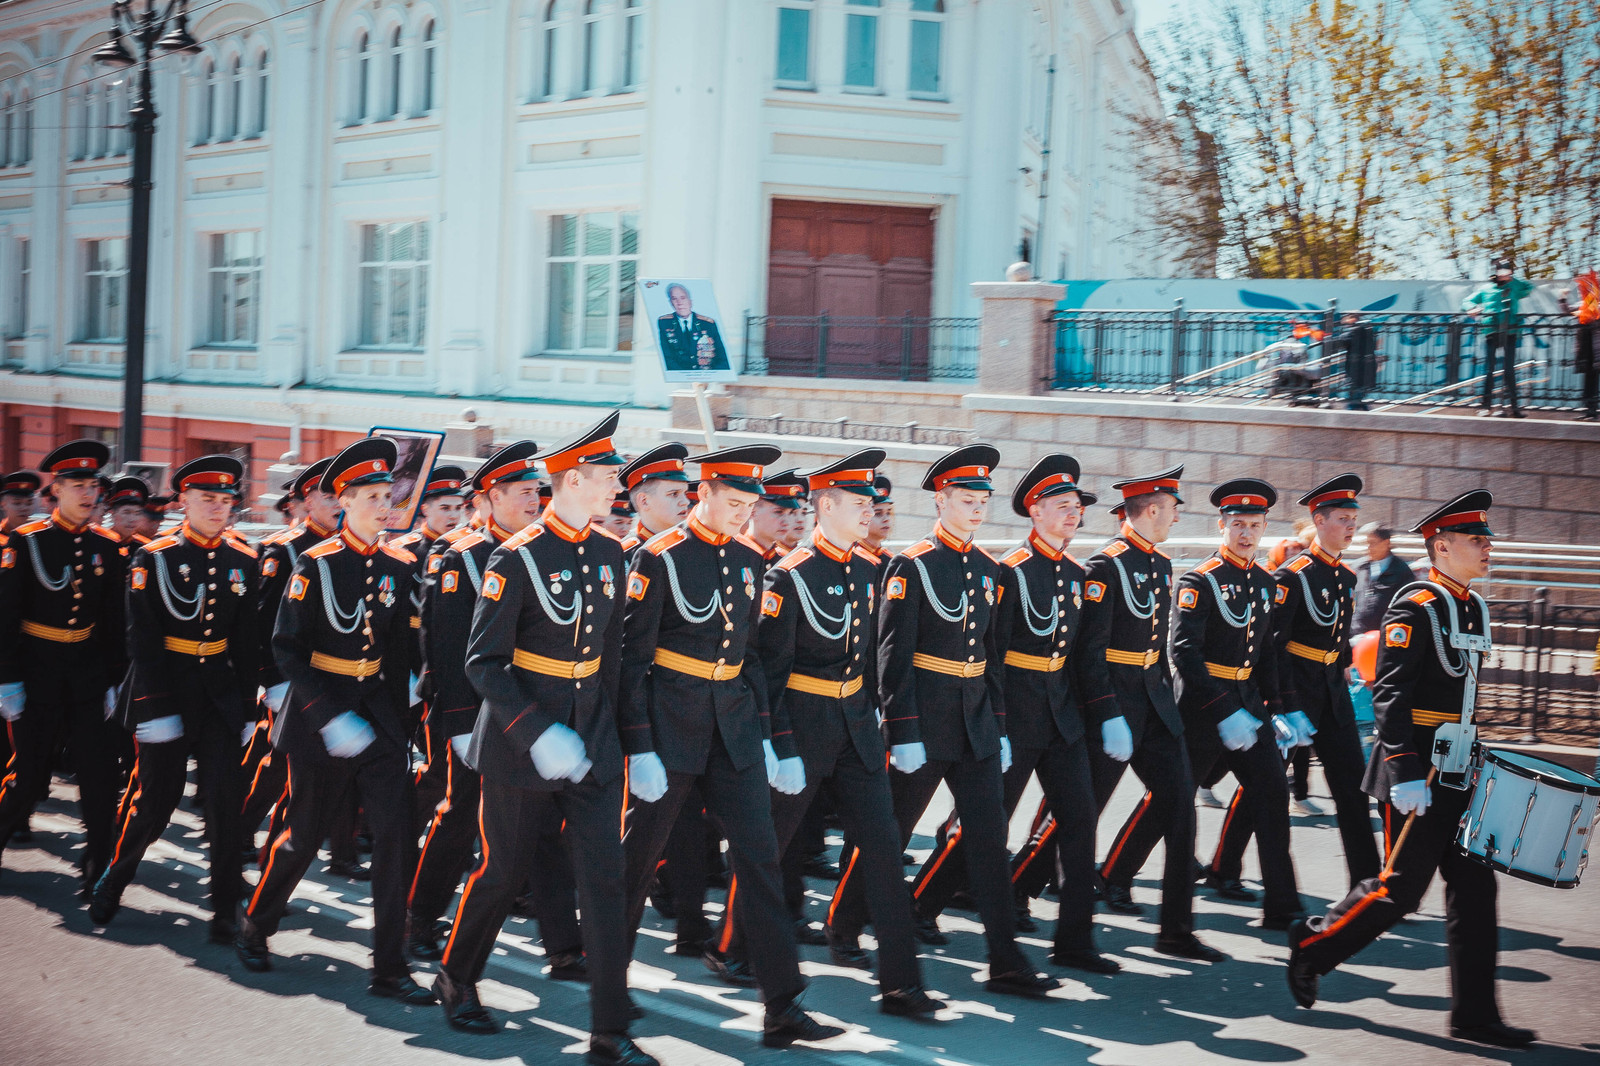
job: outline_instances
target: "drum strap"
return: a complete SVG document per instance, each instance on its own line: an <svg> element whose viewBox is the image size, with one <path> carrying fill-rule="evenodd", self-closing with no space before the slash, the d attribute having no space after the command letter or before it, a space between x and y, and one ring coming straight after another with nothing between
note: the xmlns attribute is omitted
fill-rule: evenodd
<svg viewBox="0 0 1600 1066"><path fill-rule="evenodd" d="M1434 767L1440 774L1440 783L1453 788L1470 788L1470 765L1477 732L1473 723L1478 675L1483 653L1480 647L1490 645L1488 605L1478 593L1469 591L1479 610L1485 634L1462 634L1454 595L1437 583L1419 579L1396 592L1395 599L1415 589L1427 589L1435 598L1422 606L1430 621L1435 651L1441 667L1448 675L1463 679L1461 712L1457 722L1441 724L1436 728L1431 756ZM1449 627L1446 631L1434 603L1443 603L1448 611Z"/></svg>

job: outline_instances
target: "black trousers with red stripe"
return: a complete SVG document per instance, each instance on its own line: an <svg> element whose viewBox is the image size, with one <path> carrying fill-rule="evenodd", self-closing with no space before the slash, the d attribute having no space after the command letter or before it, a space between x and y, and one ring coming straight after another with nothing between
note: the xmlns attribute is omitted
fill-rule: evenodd
<svg viewBox="0 0 1600 1066"><path fill-rule="evenodd" d="M1186 747L1181 738L1174 736L1154 712L1147 714L1141 734L1135 737L1135 750L1129 763L1116 762L1096 746L1090 757L1097 812L1102 812L1117 786L1125 769L1131 767L1148 791L1130 818L1130 822L1144 822L1165 845L1159 935L1166 940L1191 935L1193 928L1193 880L1191 868L1195 834L1195 787ZM1120 832L1101 871L1119 867L1118 845L1124 841Z"/></svg>
<svg viewBox="0 0 1600 1066"><path fill-rule="evenodd" d="M910 775L890 769L889 781L902 849L907 845L941 782L949 786L968 846L965 857L968 876L985 930L990 970L995 974L1034 969L1015 940L1015 913L1006 848L1007 827L999 752L981 760L970 755L958 761L930 761ZM830 915L830 928L838 936L850 939L859 936L868 918L864 877L845 877L837 885Z"/></svg>
<svg viewBox="0 0 1600 1066"><path fill-rule="evenodd" d="M1445 881L1446 931L1452 999L1451 1022L1455 1025L1482 1025L1500 1020L1494 982L1498 948L1496 872L1462 852L1455 844L1459 823L1472 798L1472 790L1455 790L1434 784L1428 811L1417 818L1395 858L1390 876L1365 879L1323 914L1308 921L1311 935L1301 943L1302 958L1316 974L1326 974L1356 954L1419 905L1436 871ZM1386 845L1397 839L1406 818L1386 803L1382 805Z"/></svg>
<svg viewBox="0 0 1600 1066"><path fill-rule="evenodd" d="M457 983L475 984L481 979L498 935L518 892L535 872L538 840L564 821L575 851L581 858L575 867L578 897L583 919L581 938L588 957L592 1033L627 1033L629 1006L626 978L630 957L622 844L623 776L599 784L592 773L580 783L566 783L554 790L519 788L484 780L480 802L480 821L484 850L483 859L468 881L440 967Z"/></svg>
<svg viewBox="0 0 1600 1066"><path fill-rule="evenodd" d="M431 824L440 803L444 802L447 793L453 757L448 740L443 734L440 722L441 714L427 713L418 734L419 740L425 747L426 762L417 769L414 779L416 802L416 822L419 833L426 832ZM475 798L471 805L476 808Z"/></svg>
<svg viewBox="0 0 1600 1066"><path fill-rule="evenodd" d="M1092 933L1094 858L1097 815L1086 742L1082 738L1070 744L1057 734L1046 749L1014 749L1012 766L1003 776L1003 804L1008 823L1036 770L1051 811L1061 813L1051 837L1055 846L1038 848L1030 864L1012 867L1013 885L1033 862L1058 869L1061 906L1053 948L1059 952L1093 949ZM964 832L933 852L916 878L913 891L918 917L932 918L943 912L955 892L966 887L966 841Z"/></svg>
<svg viewBox="0 0 1600 1066"><path fill-rule="evenodd" d="M241 828L243 846L247 849L255 849L255 835L264 820L271 816L266 844L260 848L258 862L263 865L272 840L282 828L280 810L287 802L288 764L286 754L269 750L259 758L252 761L252 752L256 749L254 736L244 758L243 767L247 777L248 792L244 801ZM256 736L263 736L263 731L258 729Z"/></svg>
<svg viewBox="0 0 1600 1066"><path fill-rule="evenodd" d="M710 825L705 812L705 800L698 785L694 785L686 796L672 828L655 871L656 890L670 899L676 916L676 940L681 943L701 942L712 938L711 926L704 913L710 849L714 846L720 851L721 832Z"/></svg>
<svg viewBox="0 0 1600 1066"><path fill-rule="evenodd" d="M1197 721L1188 726L1183 737L1194 775L1207 776L1217 764L1227 765L1241 783L1224 823L1223 836L1225 841L1232 826L1244 819L1256 828L1264 891L1263 912L1270 916L1286 916L1302 912L1290 850L1290 829L1288 813L1288 787L1270 727L1264 724L1258 728L1256 743L1243 752L1226 750L1214 725ZM1111 847L1102 875L1107 883L1128 887L1161 836L1161 828L1149 814L1151 805L1141 804L1125 823ZM1188 802L1193 809L1192 791Z"/></svg>
<svg viewBox="0 0 1600 1066"><path fill-rule="evenodd" d="M79 790L79 812L85 828L85 845L79 868L88 878L97 880L109 862L115 841L115 824L122 774L119 758L128 734L107 720L99 697L51 705L29 693L25 711L13 722L5 723L14 751L0 782L0 852L15 832L25 827L34 807L49 794L53 761L64 740L69 746L71 768Z"/></svg>
<svg viewBox="0 0 1600 1066"><path fill-rule="evenodd" d="M1056 823L1050 808L1048 797L1042 797L1032 820L1029 836L1012 860L1012 882L1015 895L1020 902L1041 896L1049 885L1058 883L1059 873L1054 862L1056 847L1055 841ZM1093 872L1093 855L1091 854L1091 876Z"/></svg>
<svg viewBox="0 0 1600 1066"><path fill-rule="evenodd" d="M190 752L196 756L204 816L213 911L217 917L233 922L241 893L241 855L237 845L244 788L243 769L239 759L239 737L218 713L185 717L185 736L169 743L143 744L135 741L136 757L132 780L123 801L118 839L112 860L99 884L118 898L133 879L145 851L162 835L184 793Z"/></svg>

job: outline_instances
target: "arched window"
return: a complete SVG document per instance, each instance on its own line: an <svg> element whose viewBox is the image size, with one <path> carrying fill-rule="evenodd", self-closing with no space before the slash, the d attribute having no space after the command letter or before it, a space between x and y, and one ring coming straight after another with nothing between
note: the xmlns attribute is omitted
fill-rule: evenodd
<svg viewBox="0 0 1600 1066"><path fill-rule="evenodd" d="M366 31L358 31L355 44L356 64L352 114L350 124L355 125L366 121L368 113L371 60L369 41Z"/></svg>
<svg viewBox="0 0 1600 1066"><path fill-rule="evenodd" d="M13 102L9 91L0 94L0 168L12 165L11 147L13 138L14 117L13 110Z"/></svg>
<svg viewBox="0 0 1600 1066"><path fill-rule="evenodd" d="M436 23L430 19L425 25L422 32L422 54L420 96L420 114L430 114L435 110L436 102L439 46Z"/></svg>
<svg viewBox="0 0 1600 1066"><path fill-rule="evenodd" d="M909 43L908 90L911 95L939 96L945 92L942 77L942 33L945 8L944 0L911 0L911 17Z"/></svg>
<svg viewBox="0 0 1600 1066"><path fill-rule="evenodd" d="M544 48L543 53L542 96L548 100L561 94L561 75L565 68L564 56L573 7L570 0L550 0L546 8L543 23Z"/></svg>
<svg viewBox="0 0 1600 1066"><path fill-rule="evenodd" d="M388 69L385 89L384 112L380 117L387 119L399 118L401 114L403 59L401 47L401 29L396 26L391 29L388 37L387 50Z"/></svg>
<svg viewBox="0 0 1600 1066"><path fill-rule="evenodd" d="M20 133L21 141L19 158L14 158L14 165L26 165L31 163L32 153L33 113L33 103L30 92L23 88L21 97L20 110Z"/></svg>
<svg viewBox="0 0 1600 1066"><path fill-rule="evenodd" d="M241 131L240 121L242 114L242 94L244 86L242 63L238 56L234 56L230 63L224 93L225 106L218 140L229 141L239 136Z"/></svg>
<svg viewBox="0 0 1600 1066"><path fill-rule="evenodd" d="M601 80L604 76L602 68L604 22L610 5L604 0L585 0L583 13L582 36L583 43L581 92L590 93L601 87Z"/></svg>
<svg viewBox="0 0 1600 1066"><path fill-rule="evenodd" d="M260 137L266 133L268 126L270 92L269 73L269 51L264 49L259 53L255 66L255 96L254 135Z"/></svg>
<svg viewBox="0 0 1600 1066"><path fill-rule="evenodd" d="M643 18L643 0L626 0L626 8L624 12L624 25L622 60L623 66L622 89L637 89L643 82L645 40Z"/></svg>
<svg viewBox="0 0 1600 1066"><path fill-rule="evenodd" d="M128 74L114 76L105 88L106 156L124 156L128 154L131 136L128 128L130 99Z"/></svg>
<svg viewBox="0 0 1600 1066"><path fill-rule="evenodd" d="M195 84L196 104L192 144L201 145L209 141L214 103L212 84L213 61L208 56L200 65Z"/></svg>
<svg viewBox="0 0 1600 1066"><path fill-rule="evenodd" d="M70 160L81 160L86 156L88 123L87 104L88 85L80 84L71 90L67 109L70 140L69 155Z"/></svg>
<svg viewBox="0 0 1600 1066"><path fill-rule="evenodd" d="M219 134L223 120L223 87L224 73L221 67L208 60L205 68L206 76L206 101L203 109L204 121L201 137L201 143L212 143L221 139Z"/></svg>
<svg viewBox="0 0 1600 1066"><path fill-rule="evenodd" d="M88 129L88 139L86 147L86 158L102 158L105 153L106 121L105 88L97 83L91 83L87 89L85 116Z"/></svg>

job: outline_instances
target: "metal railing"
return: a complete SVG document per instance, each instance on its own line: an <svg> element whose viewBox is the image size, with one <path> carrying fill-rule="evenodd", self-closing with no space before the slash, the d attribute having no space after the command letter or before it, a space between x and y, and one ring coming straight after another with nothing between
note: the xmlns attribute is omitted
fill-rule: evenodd
<svg viewBox="0 0 1600 1066"><path fill-rule="evenodd" d="M956 428L924 426L918 423L882 424L856 421L848 418L826 419L793 418L780 413L768 416L729 416L719 419L718 430L771 435L822 437L865 441L871 443L899 443L936 445L954 447L970 443L975 437L975 431Z"/></svg>
<svg viewBox="0 0 1600 1066"><path fill-rule="evenodd" d="M1274 398L1306 403L1345 397L1348 385L1337 303L1320 312L1238 311L1188 311L1179 300L1170 310L1076 310L1055 312L1055 355L1052 389L1124 392L1259 402ZM1362 322L1373 327L1377 340L1375 379L1365 398L1370 405L1417 404L1436 407L1474 403L1481 391L1488 347L1483 322L1467 314L1361 313ZM1567 315L1520 315L1516 355L1519 396L1528 407L1570 409L1580 405L1581 379L1575 369L1577 323Z"/></svg>
<svg viewBox="0 0 1600 1066"><path fill-rule="evenodd" d="M979 326L978 318L933 318L908 315L881 318L821 315L811 316L745 316L744 374L852 379L916 381L957 381L976 380Z"/></svg>

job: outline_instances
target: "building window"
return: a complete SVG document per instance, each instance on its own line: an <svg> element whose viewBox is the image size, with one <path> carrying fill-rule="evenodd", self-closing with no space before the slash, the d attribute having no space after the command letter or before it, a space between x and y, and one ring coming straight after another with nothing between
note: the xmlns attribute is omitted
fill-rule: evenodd
<svg viewBox="0 0 1600 1066"><path fill-rule="evenodd" d="M214 143L221 140L221 131L223 126L226 103L224 95L225 74L221 67L214 64L208 60L205 69L207 87L205 101L203 107L204 123L200 139L201 143Z"/></svg>
<svg viewBox="0 0 1600 1066"><path fill-rule="evenodd" d="M429 224L425 222L403 222L361 226L359 346L395 349L422 349L425 340L430 258Z"/></svg>
<svg viewBox="0 0 1600 1066"><path fill-rule="evenodd" d="M388 66L386 86L386 97L383 114L379 118L392 119L401 116L401 102L403 79L403 57L401 47L401 32L399 26L392 28L388 40Z"/></svg>
<svg viewBox="0 0 1600 1066"><path fill-rule="evenodd" d="M436 108L436 85L438 66L438 40L435 22L429 21L424 28L422 36L423 43L420 104L420 114L431 114Z"/></svg>
<svg viewBox="0 0 1600 1066"><path fill-rule="evenodd" d="M846 18L845 87L857 89L875 89L877 85L877 54L878 18L875 10L871 13L849 13ZM880 0L848 0L848 7L877 9L880 5Z"/></svg>
<svg viewBox="0 0 1600 1066"><path fill-rule="evenodd" d="M583 41L583 57L581 87L582 93L591 93L600 87L600 81L603 76L601 69L603 21L608 13L608 4L601 0L585 0L582 29Z"/></svg>
<svg viewBox="0 0 1600 1066"><path fill-rule="evenodd" d="M0 95L0 167L18 167L27 165L31 162L32 140L32 99L25 89L17 88Z"/></svg>
<svg viewBox="0 0 1600 1066"><path fill-rule="evenodd" d="M908 90L913 95L938 96L943 94L942 71L942 39L944 0L911 0L912 18L910 24Z"/></svg>
<svg viewBox="0 0 1600 1066"><path fill-rule="evenodd" d="M101 158L106 154L107 116L107 97L110 87L97 84L90 84L86 98L85 117L88 127L88 136L86 158L95 159Z"/></svg>
<svg viewBox="0 0 1600 1066"><path fill-rule="evenodd" d="M643 20L643 0L627 0L624 16L623 77L623 89L637 89L643 84L645 38Z"/></svg>
<svg viewBox="0 0 1600 1066"><path fill-rule="evenodd" d="M561 81L560 77L570 20L573 11L571 0L551 0L546 7L543 23L543 49L542 98L553 99L560 93Z"/></svg>
<svg viewBox="0 0 1600 1066"><path fill-rule="evenodd" d="M29 239L19 239L14 242L14 257L12 263L11 283L7 288L6 296L4 336L8 339L20 338L26 335L31 277L31 247Z"/></svg>
<svg viewBox="0 0 1600 1066"><path fill-rule="evenodd" d="M264 136L268 128L270 94L269 81L269 52L264 49L259 53L255 66L255 99L254 136L259 137Z"/></svg>
<svg viewBox="0 0 1600 1066"><path fill-rule="evenodd" d="M638 212L624 211L551 216L547 274L548 288L546 350L553 352L620 352L633 350L635 284L638 255Z"/></svg>
<svg viewBox="0 0 1600 1066"><path fill-rule="evenodd" d="M210 234L207 341L210 345L254 346L257 342L257 331L260 301L261 242L258 230Z"/></svg>
<svg viewBox="0 0 1600 1066"><path fill-rule="evenodd" d="M355 81L353 97L353 111L350 124L356 125L366 121L368 114L369 91L371 68L371 59L368 35L363 31L359 31L357 37L355 47L357 59L355 70Z"/></svg>
<svg viewBox="0 0 1600 1066"><path fill-rule="evenodd" d="M84 256L84 300L80 340L87 342L123 343L126 324L126 240L117 238L83 242Z"/></svg>
<svg viewBox="0 0 1600 1066"><path fill-rule="evenodd" d="M786 3L778 9L778 30L775 82L781 86L809 88L812 84L810 66L812 5L808 0Z"/></svg>

